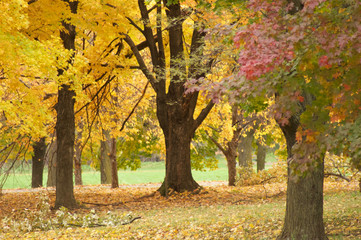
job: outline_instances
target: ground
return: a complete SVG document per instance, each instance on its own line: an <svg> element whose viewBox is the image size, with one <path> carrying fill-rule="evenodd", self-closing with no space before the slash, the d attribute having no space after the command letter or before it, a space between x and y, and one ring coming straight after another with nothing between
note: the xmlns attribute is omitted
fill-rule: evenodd
<svg viewBox="0 0 361 240"><path fill-rule="evenodd" d="M201 182L204 187L199 193L190 193L174 194L165 199L156 192L157 184L129 186L124 186L118 189L111 189L106 185L75 187L75 196L82 208L72 211L79 215L89 213L91 208L101 215L109 211L120 215L126 213L140 218L130 224L116 227L103 227L87 228L77 227L45 231L27 232L9 232L0 234L0 239L70 239L209 239L274 239L281 230L285 207L285 197L286 187L285 183L275 183L244 187L227 187L224 182ZM350 183L330 181L325 183L325 221L327 234L332 239L361 239L361 194L358 190L357 182ZM42 189L35 191L5 190L0 198L0 220L5 217L14 216L26 208L34 211L41 195L48 195L52 206L55 199L55 191L51 189Z"/></svg>

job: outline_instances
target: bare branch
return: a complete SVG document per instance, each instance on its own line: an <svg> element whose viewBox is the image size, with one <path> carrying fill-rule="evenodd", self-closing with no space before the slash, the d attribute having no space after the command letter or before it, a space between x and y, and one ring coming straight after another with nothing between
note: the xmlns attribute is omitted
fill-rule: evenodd
<svg viewBox="0 0 361 240"><path fill-rule="evenodd" d="M136 103L131 111L128 115L126 119L123 122L121 127L119 131L121 132L124 129L125 125L135 111L135 110L145 95L147 89L149 84L149 82L148 80L142 92L142 94Z"/></svg>
<svg viewBox="0 0 361 240"><path fill-rule="evenodd" d="M158 66L158 53L153 34L153 31L151 27L149 26L150 20L147 8L144 0L138 0L138 3L141 14L144 27L144 35L149 45L149 49L151 53L151 55L153 66Z"/></svg>
<svg viewBox="0 0 361 240"><path fill-rule="evenodd" d="M148 10L148 14L158 7L160 4L156 3L154 6L149 9Z"/></svg>
<svg viewBox="0 0 361 240"><path fill-rule="evenodd" d="M325 173L324 176L325 177L333 176L341 178L347 181L348 182L352 181L351 180L343 175L342 174L338 174L334 173L330 172L332 173Z"/></svg>
<svg viewBox="0 0 361 240"><path fill-rule="evenodd" d="M144 30L139 27L131 18L127 17L126 18L130 23L132 25L139 31L143 34L144 34Z"/></svg>
<svg viewBox="0 0 361 240"><path fill-rule="evenodd" d="M120 34L125 37L124 38L124 39L127 44L128 44L136 58L141 70L150 82L155 89L156 78L155 80L155 78L151 73L147 67L137 47L134 43L130 36L124 33Z"/></svg>
<svg viewBox="0 0 361 240"><path fill-rule="evenodd" d="M206 134L209 138L218 148L224 155L228 155L227 154L228 151L224 148L223 147L219 142L218 144L218 141L213 138L213 137L209 135L208 131L205 131Z"/></svg>
<svg viewBox="0 0 361 240"><path fill-rule="evenodd" d="M193 127L194 131L198 128L207 116L212 109L215 104L213 101L210 101L204 109L203 108L201 112L195 121L194 125Z"/></svg>
<svg viewBox="0 0 361 240"><path fill-rule="evenodd" d="M102 67L106 67L110 66L114 68L123 69L129 68L130 69L140 69L140 67L138 66L125 66L117 64L115 65L110 65L106 63L104 64L99 65Z"/></svg>
<svg viewBox="0 0 361 240"><path fill-rule="evenodd" d="M28 0L28 5L29 5L38 1L39 0L30 0L29 2Z"/></svg>
<svg viewBox="0 0 361 240"><path fill-rule="evenodd" d="M83 110L86 107L93 102L95 98L97 98L100 93L115 77L116 76L111 76L111 77L109 76L108 80L103 84L104 85L100 87L96 93L89 102L84 105L78 110L74 113L76 114Z"/></svg>

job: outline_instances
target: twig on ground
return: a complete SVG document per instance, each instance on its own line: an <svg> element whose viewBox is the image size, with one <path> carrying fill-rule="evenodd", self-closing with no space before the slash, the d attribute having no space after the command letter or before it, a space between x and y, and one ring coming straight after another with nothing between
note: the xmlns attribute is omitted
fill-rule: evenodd
<svg viewBox="0 0 361 240"><path fill-rule="evenodd" d="M146 198L153 197L156 193L157 192L153 192L153 193L146 195L140 197L132 200L119 202L111 203L102 203L86 202L81 202L82 204L86 204L98 206L114 206L125 205L123 206L128 207L124 204L132 202L137 202L141 200Z"/></svg>

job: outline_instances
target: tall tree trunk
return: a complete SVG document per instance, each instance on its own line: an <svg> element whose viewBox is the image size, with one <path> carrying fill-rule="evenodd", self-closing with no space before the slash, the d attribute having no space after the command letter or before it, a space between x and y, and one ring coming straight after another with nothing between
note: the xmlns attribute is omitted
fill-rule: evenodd
<svg viewBox="0 0 361 240"><path fill-rule="evenodd" d="M75 147L74 164L74 171L75 181L75 185L83 185L82 178L82 167L81 169L82 163L82 157L81 159L82 153L82 146L81 142L82 134L82 130L79 130L79 132L77 132L77 135ZM79 128L82 129L82 123L79 123Z"/></svg>
<svg viewBox="0 0 361 240"><path fill-rule="evenodd" d="M117 159L116 142L116 138L113 137L111 140L111 142L110 155L109 155L112 165L112 181L111 188L117 188L119 187L118 172Z"/></svg>
<svg viewBox="0 0 361 240"><path fill-rule="evenodd" d="M47 187L55 187L56 183L56 166L57 152L56 154L57 148L57 144L56 139L52 142L51 142L48 148L48 152L46 155L48 166L48 174Z"/></svg>
<svg viewBox="0 0 361 240"><path fill-rule="evenodd" d="M36 188L44 186L43 185L43 172L45 159L46 147L45 138L41 138L38 142L33 143L34 154L32 158L32 188Z"/></svg>
<svg viewBox="0 0 361 240"><path fill-rule="evenodd" d="M201 58L203 54L205 32L201 23L195 22L193 32L189 56L192 61L188 62L185 59L184 45L183 38L184 34L182 25L185 19L179 1L160 1L156 8L157 12L156 23L150 24L151 20L147 6L146 1L142 0L138 0L138 4L142 20L143 28L142 33L146 39L147 44L151 57L152 70L150 70L141 55L138 48L131 38L128 34L123 34L124 40L130 47L143 73L147 78L156 93L157 113L157 118L165 136L166 148L166 175L163 183L159 190L162 195L166 195L170 188L178 192L187 191L192 191L200 186L194 180L191 173L190 152L190 147L191 139L196 130L208 114L214 105L211 101L194 120L193 118L199 95L198 90L192 93L186 94L185 83L188 79L198 79L204 76L211 66L211 61L205 64L206 60ZM165 49L163 41L162 4L165 9L168 27L167 26L169 47L169 65L170 69L167 69ZM153 37L156 32L157 38Z"/></svg>
<svg viewBox="0 0 361 240"><path fill-rule="evenodd" d="M253 152L252 144L254 137L254 130L251 130L246 133L246 136L242 136L239 141L238 150L238 156L239 166L243 167L248 168L251 170L249 171L253 170L252 156Z"/></svg>
<svg viewBox="0 0 361 240"><path fill-rule="evenodd" d="M286 214L282 232L278 239L309 239L320 240L327 239L325 232L323 220L323 183L324 175L323 156L319 159L311 159L314 161L313 168L309 168L305 176L301 176L293 171L292 170L291 162L297 162L298 159L294 159L292 148L296 142L296 134L299 123L299 118L295 116L292 116L288 125L280 125L286 139L288 154L288 177L287 186L286 209Z"/></svg>
<svg viewBox="0 0 361 240"><path fill-rule="evenodd" d="M59 90L58 104L57 109L58 114L56 127L57 139L57 154L56 177L56 193L55 208L62 206L69 208L73 208L77 206L74 195L73 184L73 164L74 150L75 132L74 109L74 97L75 95L68 85L63 85Z"/></svg>
<svg viewBox="0 0 361 240"><path fill-rule="evenodd" d="M101 184L111 184L112 182L112 162L110 157L111 141L109 133L109 131L103 130L104 140L101 140L100 152L99 156L100 166Z"/></svg>
<svg viewBox="0 0 361 240"><path fill-rule="evenodd" d="M74 169L75 185L83 185L82 178L82 171L81 154L81 150L80 150L77 145L75 148L74 163Z"/></svg>
<svg viewBox="0 0 361 240"><path fill-rule="evenodd" d="M228 185L231 186L235 186L236 180L236 166L237 148L237 143L236 141L233 145L232 143L234 142L229 142L227 151L228 150L225 155L227 161L228 173Z"/></svg>
<svg viewBox="0 0 361 240"><path fill-rule="evenodd" d="M167 195L169 190L173 190L177 192L189 191L193 191L199 187L198 183L194 180L191 171L190 150L191 138L191 134L189 130L189 125L182 123L171 122L172 126L170 129L170 134L166 136L166 175L163 184L159 190L162 195Z"/></svg>
<svg viewBox="0 0 361 240"><path fill-rule="evenodd" d="M267 147L263 145L263 144L258 141L257 142L257 172L258 172L265 169L265 162L267 150Z"/></svg>
<svg viewBox="0 0 361 240"><path fill-rule="evenodd" d="M55 208L58 208L62 206L69 208L75 208L77 205L74 195L73 182L73 162L74 154L75 132L75 115L74 111L75 97L75 93L68 84L62 84L58 90L57 117L56 127L57 143L57 155L56 188L56 193ZM60 36L63 42L64 48L70 50L75 50L75 39L76 33L75 26L67 22L63 21L62 23L65 29L60 32ZM77 12L78 1L62 0L69 4L71 12L75 15ZM58 69L58 75L60 76L64 74L64 69ZM71 64L73 60L69 59L69 64Z"/></svg>
<svg viewBox="0 0 361 240"><path fill-rule="evenodd" d="M228 185L231 186L235 186L236 180L236 162L237 154L238 138L241 131L241 128L236 128L238 129L233 130L233 135L231 141L227 142L227 147L225 148L219 143L211 136L207 134L213 143L217 146L219 150L221 150L225 157L226 157L228 170ZM233 116L232 121L236 123L238 118L234 118L235 114L237 114L237 108L233 108Z"/></svg>

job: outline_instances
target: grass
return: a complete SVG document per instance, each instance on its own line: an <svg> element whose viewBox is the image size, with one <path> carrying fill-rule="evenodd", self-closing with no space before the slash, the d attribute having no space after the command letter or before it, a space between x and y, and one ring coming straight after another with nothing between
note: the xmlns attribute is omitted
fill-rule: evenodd
<svg viewBox="0 0 361 240"><path fill-rule="evenodd" d="M187 202L187 197L191 198L195 196L179 195L167 200L154 198L140 202L138 206L126 205L131 208L132 216L141 216L141 219L134 222L130 225L114 227L80 228L57 229L48 231L41 231L26 233L12 233L6 236L5 239L99 239L275 239L282 229L285 206L285 196L247 202L235 205L232 200L225 202L218 202L218 198L214 194L221 196L230 194L229 187L222 188L218 187L209 189L209 194L204 194L202 203L196 203L195 198ZM361 194L353 190L346 190L341 188L335 192L325 192L324 220L326 231L329 239L361 239L361 209L358 205L361 201ZM130 209L111 209L120 215L130 211ZM154 203L150 208L146 207L146 201ZM239 197L244 194L242 188L237 188L239 192ZM204 201L204 198L209 198L209 202ZM170 205L166 205L167 201Z"/></svg>
<svg viewBox="0 0 361 240"><path fill-rule="evenodd" d="M164 162L143 162L141 168L135 171L127 170L118 170L119 184L129 184L152 183L159 183L164 180L165 170ZM17 169L12 173L9 176L2 189L27 188L31 188L31 166L25 164L21 169ZM218 165L218 169L211 171L192 171L193 176L196 181L228 181L228 172L226 162L223 158L220 158ZM82 179L84 185L93 185L100 184L100 173L87 165L82 165ZM268 154L266 160L269 163L267 167L271 166L269 165L277 160L273 154ZM45 169L43 182L45 187L47 180L47 169Z"/></svg>

